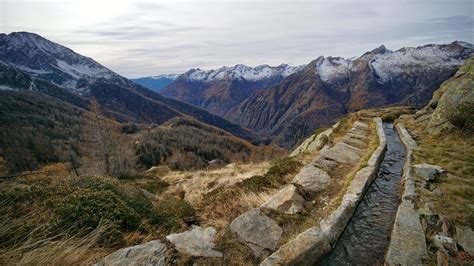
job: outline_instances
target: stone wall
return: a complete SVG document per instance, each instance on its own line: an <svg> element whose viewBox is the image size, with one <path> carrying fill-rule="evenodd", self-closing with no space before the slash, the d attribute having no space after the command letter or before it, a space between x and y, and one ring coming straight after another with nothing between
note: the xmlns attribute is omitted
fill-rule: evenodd
<svg viewBox="0 0 474 266"><path fill-rule="evenodd" d="M282 246L276 251L264 260L260 265L291 265L295 264L302 265L311 265L324 255L330 252L336 243L338 238L345 228L350 219L353 215L357 206L370 184L376 177L380 163L386 151L386 139L383 130L382 120L379 118L374 118L377 128L377 133L379 140L379 145L368 161L367 166L358 171L349 186L338 208L329 216L320 222L319 226L312 227L306 230Z"/></svg>
<svg viewBox="0 0 474 266"><path fill-rule="evenodd" d="M412 157L413 150L417 148L417 144L403 125L397 123L396 128L406 149L406 158L403 171L402 181L403 187L402 200L397 212L385 261L387 265L422 265L423 260L428 256L424 232L420 222L419 215L415 209L414 202L416 198L415 181L412 171Z"/></svg>

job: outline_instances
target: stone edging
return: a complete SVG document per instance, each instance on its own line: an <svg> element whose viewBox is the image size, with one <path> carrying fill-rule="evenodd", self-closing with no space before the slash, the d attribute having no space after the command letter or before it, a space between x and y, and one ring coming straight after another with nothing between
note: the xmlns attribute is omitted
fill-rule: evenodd
<svg viewBox="0 0 474 266"><path fill-rule="evenodd" d="M337 122L336 124L324 131L319 134L314 138L308 138L299 146L295 149L293 151L289 156L292 157L298 155L303 152L309 150L318 150L322 148L327 142L327 141L332 134L335 129L339 127L340 123L341 122Z"/></svg>
<svg viewBox="0 0 474 266"><path fill-rule="evenodd" d="M415 180L412 174L412 158L413 150L417 149L417 145L405 127L401 124L397 124L396 129L406 150L406 157L403 169L402 181L403 185L402 201L398 208L385 261L385 265L422 265L423 259L427 257L427 250L424 232L420 223L419 214L415 211L414 200L416 199Z"/></svg>
<svg viewBox="0 0 474 266"><path fill-rule="evenodd" d="M377 128L377 133L379 140L379 145L368 161L367 166L358 171L348 188L338 208L329 216L320 222L320 226L311 227L303 232L287 243L283 245L275 252L265 259L260 265L281 265L296 264L311 265L320 258L331 251L340 235L347 225L363 195L377 175L378 168L384 156L386 149L386 138L383 129L382 119L378 118L374 118Z"/></svg>

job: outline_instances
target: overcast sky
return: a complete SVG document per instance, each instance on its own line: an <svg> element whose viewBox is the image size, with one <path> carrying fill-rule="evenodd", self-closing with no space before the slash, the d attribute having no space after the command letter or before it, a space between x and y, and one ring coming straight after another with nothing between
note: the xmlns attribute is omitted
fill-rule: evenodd
<svg viewBox="0 0 474 266"><path fill-rule="evenodd" d="M350 57L357 56L382 44L393 50L406 46L415 46L431 43L449 43L455 40L474 42L474 0L396 0L388 1L378 0L356 1L314 0L310 1L248 0L188 1L172 0L150 1L114 0L0 0L0 31L4 33L15 31L27 31L34 32L92 58L115 71L129 78L167 73L182 73L191 68L215 68L225 65L245 64L252 66L263 64L277 65L283 63L294 65L306 64L320 55Z"/></svg>

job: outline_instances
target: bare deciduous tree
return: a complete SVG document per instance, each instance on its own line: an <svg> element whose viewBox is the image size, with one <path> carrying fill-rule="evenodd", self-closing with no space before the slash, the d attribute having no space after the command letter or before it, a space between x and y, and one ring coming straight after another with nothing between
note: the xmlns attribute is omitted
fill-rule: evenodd
<svg viewBox="0 0 474 266"><path fill-rule="evenodd" d="M118 176L127 174L131 171L134 161L126 136L121 134L120 125L116 122L102 116L98 102L92 98L90 108L90 113L85 114L82 120L82 132L81 145L83 152L84 158L87 162L85 167L95 168L105 174L113 176Z"/></svg>

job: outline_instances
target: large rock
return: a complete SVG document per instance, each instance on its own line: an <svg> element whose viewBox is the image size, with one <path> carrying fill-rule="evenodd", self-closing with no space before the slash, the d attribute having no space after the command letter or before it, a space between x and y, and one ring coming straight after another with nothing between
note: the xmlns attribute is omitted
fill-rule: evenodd
<svg viewBox="0 0 474 266"><path fill-rule="evenodd" d="M456 226L456 239L461 247L472 256L474 256L474 233L472 229L468 227L458 226Z"/></svg>
<svg viewBox="0 0 474 266"><path fill-rule="evenodd" d="M413 168L416 174L420 177L429 182L434 181L441 175L447 172L446 171L446 170L441 167L438 166L425 163L421 163L423 164L419 164L413 165Z"/></svg>
<svg viewBox="0 0 474 266"><path fill-rule="evenodd" d="M464 112L462 109L472 108L474 105L474 57L471 57L465 61L464 65L460 67L456 74L450 79L444 82L438 90L434 94L428 106L435 108L428 125L427 131L431 134L438 134L445 131L450 131L455 125L456 121L463 121L468 124L463 126L474 127L471 119L467 117L462 117Z"/></svg>
<svg viewBox="0 0 474 266"><path fill-rule="evenodd" d="M231 231L237 234L240 240L248 246L253 252L256 257L262 256L265 250L269 250L273 251L275 250L283 232L281 228L274 220L263 214L259 208L255 208L242 214L233 221L230 226Z"/></svg>
<svg viewBox="0 0 474 266"><path fill-rule="evenodd" d="M294 214L302 211L305 201L303 197L297 192L297 188L291 184L282 189L272 197L272 198L262 205L262 207L277 210L289 214Z"/></svg>
<svg viewBox="0 0 474 266"><path fill-rule="evenodd" d="M331 179L329 175L324 171L312 165L305 165L295 177L292 182L294 184L300 186L307 192L311 193L315 193L324 190L330 185Z"/></svg>
<svg viewBox="0 0 474 266"><path fill-rule="evenodd" d="M143 265L158 266L165 265L165 259L166 245L159 240L155 240L143 244L120 249L106 256L103 260L95 265L104 266L112 265L117 266L129 266L127 265L136 266Z"/></svg>
<svg viewBox="0 0 474 266"><path fill-rule="evenodd" d="M211 227L205 228L194 226L192 229L182 233L169 235L166 237L175 247L179 252L190 255L194 256L205 257L223 257L222 253L213 249L214 247L214 238L216 233L215 229Z"/></svg>

